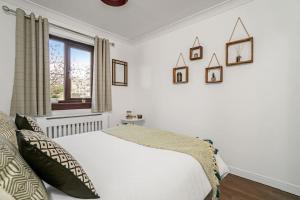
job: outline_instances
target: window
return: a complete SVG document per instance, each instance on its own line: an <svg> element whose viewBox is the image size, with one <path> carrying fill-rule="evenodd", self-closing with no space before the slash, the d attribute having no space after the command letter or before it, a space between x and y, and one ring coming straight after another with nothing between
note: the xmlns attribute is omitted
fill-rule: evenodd
<svg viewBox="0 0 300 200"><path fill-rule="evenodd" d="M92 86L92 79L93 57L93 46L85 44L54 36L50 36L49 45L50 73L50 90L52 106L52 110L78 109L87 108L91 108Z"/></svg>

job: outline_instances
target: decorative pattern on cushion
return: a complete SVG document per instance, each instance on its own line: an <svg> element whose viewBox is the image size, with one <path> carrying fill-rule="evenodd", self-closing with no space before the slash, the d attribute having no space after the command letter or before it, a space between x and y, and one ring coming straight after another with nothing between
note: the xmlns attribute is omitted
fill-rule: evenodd
<svg viewBox="0 0 300 200"><path fill-rule="evenodd" d="M0 113L0 136L4 137L5 138L15 145L17 147L16 131L16 127L12 121L9 116L1 112Z"/></svg>
<svg viewBox="0 0 300 200"><path fill-rule="evenodd" d="M24 130L22 129L29 130L42 133L43 134L44 134L43 131L34 119L28 116L21 115L17 113L16 116L15 121L16 127L17 125L18 130Z"/></svg>
<svg viewBox="0 0 300 200"><path fill-rule="evenodd" d="M0 111L0 118L4 121L8 123L12 128L16 128L16 127L12 119L13 118L11 118L6 114Z"/></svg>
<svg viewBox="0 0 300 200"><path fill-rule="evenodd" d="M25 116L25 120L26 119L29 126L29 127L28 129L26 128L28 130L31 130L37 132L43 133L43 131L34 119L28 116Z"/></svg>
<svg viewBox="0 0 300 200"><path fill-rule="evenodd" d="M35 200L47 200L48 196L45 188L42 182L23 159L16 148L7 140L4 138L0 137L0 193L11 197L7 199L26 200L30 199Z"/></svg>
<svg viewBox="0 0 300 200"><path fill-rule="evenodd" d="M73 157L70 153L69 153L62 147L51 139L44 135L28 130L22 130L17 133L19 148L22 155L29 164L40 177L49 184L66 193L73 197L91 199L99 198L91 181L83 169L77 161Z"/></svg>

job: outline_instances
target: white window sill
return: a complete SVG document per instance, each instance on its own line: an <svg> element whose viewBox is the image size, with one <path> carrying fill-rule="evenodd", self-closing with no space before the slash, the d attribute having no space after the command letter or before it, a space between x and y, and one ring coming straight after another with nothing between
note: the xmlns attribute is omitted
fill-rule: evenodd
<svg viewBox="0 0 300 200"><path fill-rule="evenodd" d="M52 113L51 117L64 116L76 115L89 114L94 114L91 111L91 109L75 109L73 110L56 110L52 111Z"/></svg>

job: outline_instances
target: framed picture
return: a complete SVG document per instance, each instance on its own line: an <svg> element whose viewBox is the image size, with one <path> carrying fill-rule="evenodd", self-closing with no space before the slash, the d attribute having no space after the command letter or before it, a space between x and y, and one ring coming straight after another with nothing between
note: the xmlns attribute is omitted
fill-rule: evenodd
<svg viewBox="0 0 300 200"><path fill-rule="evenodd" d="M190 47L190 59L191 61L196 60L202 59L203 57L203 48L200 43L200 41L198 35L195 39L194 43L192 47L191 49Z"/></svg>
<svg viewBox="0 0 300 200"><path fill-rule="evenodd" d="M112 85L119 86L128 86L128 63L126 62L114 59L112 61Z"/></svg>
<svg viewBox="0 0 300 200"><path fill-rule="evenodd" d="M203 47L201 46L198 46L190 48L190 60L198 60L203 58Z"/></svg>
<svg viewBox="0 0 300 200"><path fill-rule="evenodd" d="M208 67L204 70L206 71L205 76L206 83L219 83L223 82L223 67L221 66L217 66L213 67Z"/></svg>
<svg viewBox="0 0 300 200"><path fill-rule="evenodd" d="M240 40L230 42L226 44L226 65L229 66L239 65L242 64L253 63L253 37L249 37L251 38L248 38Z"/></svg>
<svg viewBox="0 0 300 200"><path fill-rule="evenodd" d="M175 84L179 84L188 83L189 78L189 74L188 67L186 66L182 66L184 67L179 67L173 68L173 83Z"/></svg>

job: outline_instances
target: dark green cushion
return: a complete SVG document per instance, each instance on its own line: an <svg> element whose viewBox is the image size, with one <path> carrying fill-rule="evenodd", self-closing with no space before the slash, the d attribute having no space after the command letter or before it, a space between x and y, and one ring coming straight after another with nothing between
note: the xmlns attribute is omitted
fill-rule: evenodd
<svg viewBox="0 0 300 200"><path fill-rule="evenodd" d="M15 121L16 127L17 125L18 130L29 130L37 132L41 132L39 133L43 134L43 131L38 124L32 117L21 115L17 113L16 116Z"/></svg>
<svg viewBox="0 0 300 200"><path fill-rule="evenodd" d="M76 198L93 199L99 198L91 181L83 169L77 161L73 157L70 153L69 153L62 147L51 139L46 136L34 131L26 130L22 130L17 132L17 139L20 153L31 167L44 181L71 196Z"/></svg>
<svg viewBox="0 0 300 200"><path fill-rule="evenodd" d="M24 129L23 126L24 128L25 120L26 120L25 117L17 113L15 119L15 123L17 127L18 130Z"/></svg>

